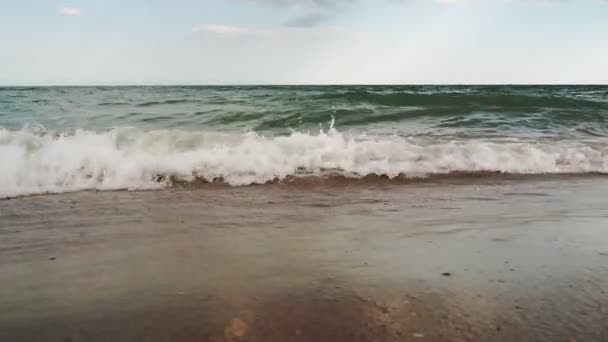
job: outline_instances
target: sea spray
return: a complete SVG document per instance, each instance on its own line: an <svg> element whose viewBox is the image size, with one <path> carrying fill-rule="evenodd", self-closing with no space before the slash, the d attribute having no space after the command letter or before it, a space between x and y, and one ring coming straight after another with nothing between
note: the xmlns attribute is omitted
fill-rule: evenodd
<svg viewBox="0 0 608 342"><path fill-rule="evenodd" d="M465 173L495 172L515 174L563 174L608 173L608 142L604 139L569 141L518 139L445 139L344 133L336 129L332 122L328 130L316 134L297 132L284 136L264 136L253 132L245 133L189 132L177 130L144 131L132 128L120 128L105 132L77 130L70 134L41 133L29 130L0 130L0 155L4 159L0 171L0 197L84 190L149 189L170 186L172 181L190 182L194 180L215 181L220 180L228 185L237 186L278 181L291 177L322 177L339 175L348 178L358 178L370 175L384 176L390 178Z"/></svg>

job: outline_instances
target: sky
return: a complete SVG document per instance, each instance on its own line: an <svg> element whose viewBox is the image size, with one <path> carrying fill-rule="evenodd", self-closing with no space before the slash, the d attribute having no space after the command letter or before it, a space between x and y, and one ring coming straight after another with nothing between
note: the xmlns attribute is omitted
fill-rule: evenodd
<svg viewBox="0 0 608 342"><path fill-rule="evenodd" d="M0 0L0 85L102 85L177 84L483 84L608 83L608 0L93 0Z"/></svg>

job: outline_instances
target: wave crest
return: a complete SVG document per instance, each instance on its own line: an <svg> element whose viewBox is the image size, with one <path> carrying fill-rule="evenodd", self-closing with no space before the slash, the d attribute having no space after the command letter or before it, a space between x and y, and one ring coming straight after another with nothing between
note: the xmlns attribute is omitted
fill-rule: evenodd
<svg viewBox="0 0 608 342"><path fill-rule="evenodd" d="M220 180L234 186L272 182L302 177L329 177L360 178L373 175L389 178L409 178L458 173L558 174L608 173L608 141L602 140L534 141L513 139L491 140L450 140L346 134L333 129L315 134L295 132L288 136L265 137L255 133L235 134L170 130L145 132L134 129L122 128L102 133L78 130L69 135L42 133L26 130L14 131L0 130L0 154L3 158L3 164L0 168L0 197L84 190L152 189L167 186L175 182L208 181Z"/></svg>

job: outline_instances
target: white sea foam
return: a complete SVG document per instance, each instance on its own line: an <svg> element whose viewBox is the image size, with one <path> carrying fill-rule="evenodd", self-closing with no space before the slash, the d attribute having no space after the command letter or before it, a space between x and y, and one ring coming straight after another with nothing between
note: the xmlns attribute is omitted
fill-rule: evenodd
<svg viewBox="0 0 608 342"><path fill-rule="evenodd" d="M391 177L419 177L431 174L444 174L455 172L495 171L520 174L608 172L608 141L563 141L541 142L515 140L501 141L479 140L451 140L410 139L394 136L382 136L348 135L332 129L317 134L295 133L288 136L266 137L253 134L231 134L173 131L157 131L145 132L132 129L118 129L103 133L79 130L70 135L42 134L29 130L13 131L0 129L0 197L94 189L102 190L121 189L151 189L168 185L158 182L158 176L187 181L195 178L212 180L220 178L229 185L245 185L283 179L290 176L337 174L352 177L376 174Z"/></svg>

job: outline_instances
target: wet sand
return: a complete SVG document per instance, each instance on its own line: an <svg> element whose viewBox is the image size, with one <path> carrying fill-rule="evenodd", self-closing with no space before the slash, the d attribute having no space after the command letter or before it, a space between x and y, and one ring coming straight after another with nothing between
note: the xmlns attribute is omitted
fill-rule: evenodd
<svg viewBox="0 0 608 342"><path fill-rule="evenodd" d="M28 197L0 201L0 341L492 341L608 341L608 181L603 177L555 177L543 179L496 179L397 184L276 185L235 188L212 186L141 192L86 192Z"/></svg>

